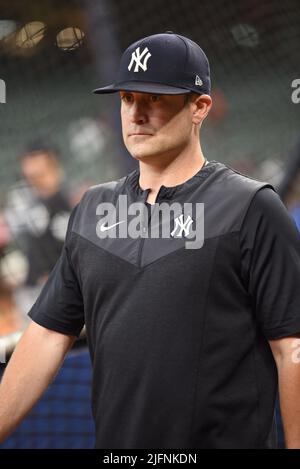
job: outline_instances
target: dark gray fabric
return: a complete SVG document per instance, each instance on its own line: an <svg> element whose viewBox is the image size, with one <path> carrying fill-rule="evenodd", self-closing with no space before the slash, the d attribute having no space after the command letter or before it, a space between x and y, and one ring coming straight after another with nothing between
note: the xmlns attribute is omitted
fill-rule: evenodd
<svg viewBox="0 0 300 469"><path fill-rule="evenodd" d="M161 187L156 202L205 202L205 240L201 249L185 249L183 241L172 238L166 240L136 239L98 239L95 227L99 221L95 211L100 202L117 200L119 194L127 194L132 202L146 200L148 191L140 188L138 171L117 181L93 187L86 194L71 218L63 255L51 275L39 299L28 315L39 324L66 334L77 334L85 323L94 372L92 405L96 426L96 447L101 448L276 448L276 442L273 416L277 387L277 370L267 339L291 335L300 331L300 258L299 237L294 224L271 186L248 178L217 162L211 162L188 181L175 187Z"/></svg>

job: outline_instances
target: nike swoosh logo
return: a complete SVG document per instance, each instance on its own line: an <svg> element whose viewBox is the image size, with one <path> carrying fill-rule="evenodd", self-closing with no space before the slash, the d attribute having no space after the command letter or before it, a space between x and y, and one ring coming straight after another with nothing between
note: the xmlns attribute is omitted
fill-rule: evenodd
<svg viewBox="0 0 300 469"><path fill-rule="evenodd" d="M126 220L122 220L124 221L121 221L109 226L105 226L105 224L102 224L100 227L100 231L103 232L104 232L124 222Z"/></svg>

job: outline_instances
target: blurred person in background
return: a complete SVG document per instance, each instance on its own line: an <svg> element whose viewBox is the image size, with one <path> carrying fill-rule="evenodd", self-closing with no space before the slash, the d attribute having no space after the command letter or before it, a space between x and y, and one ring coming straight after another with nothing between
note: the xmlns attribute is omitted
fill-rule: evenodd
<svg viewBox="0 0 300 469"><path fill-rule="evenodd" d="M21 171L25 184L21 184L10 193L6 212L6 216L12 232L28 261L28 270L25 282L26 286L40 286L44 283L59 257L64 241L68 221L72 207L70 190L66 186L63 179L63 172L56 149L47 142L37 141L30 144L20 158Z"/></svg>
<svg viewBox="0 0 300 469"><path fill-rule="evenodd" d="M71 210L74 205L73 194L71 189L64 180L64 175L57 149L51 143L44 139L38 139L28 145L20 157L20 168L22 179L9 190L7 197L4 215L10 230L13 244L16 251L12 264L18 280L13 291L14 297L19 310L26 316L28 311L36 299L55 264L61 252L66 234L67 225Z"/></svg>
<svg viewBox="0 0 300 469"><path fill-rule="evenodd" d="M13 296L13 292L15 287L14 278L8 274L8 265L6 261L8 255L6 251L10 243L11 239L9 228L2 214L0 214L0 337L6 335L10 334L20 329L25 325L16 304Z"/></svg>
<svg viewBox="0 0 300 469"><path fill-rule="evenodd" d="M13 288L5 281L0 274L0 337L10 334L19 330L23 328L24 322L18 309L13 296Z"/></svg>

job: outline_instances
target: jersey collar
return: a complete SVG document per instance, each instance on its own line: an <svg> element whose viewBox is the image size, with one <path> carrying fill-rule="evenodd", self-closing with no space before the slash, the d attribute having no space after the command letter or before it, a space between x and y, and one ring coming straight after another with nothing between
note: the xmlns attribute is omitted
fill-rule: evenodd
<svg viewBox="0 0 300 469"><path fill-rule="evenodd" d="M161 186L156 200L157 202L163 199L172 199L176 196L180 195L185 192L190 190L199 185L201 181L211 174L215 167L215 161L210 162L206 161L205 165L193 176L189 179L183 183L175 186ZM136 169L127 176L126 186L133 195L138 199L145 198L148 194L150 190L149 188L143 189L140 186L139 181L140 173L139 169Z"/></svg>

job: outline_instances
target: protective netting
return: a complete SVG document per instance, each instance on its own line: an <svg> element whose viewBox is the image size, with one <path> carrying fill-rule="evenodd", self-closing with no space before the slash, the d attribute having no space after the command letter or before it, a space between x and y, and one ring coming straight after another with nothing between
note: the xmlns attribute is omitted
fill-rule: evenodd
<svg viewBox="0 0 300 469"><path fill-rule="evenodd" d="M0 337L24 326L26 313L35 299L55 261L62 244L69 214L87 186L119 177L135 166L121 144L118 97L93 95L90 90L113 81L121 52L132 42L144 36L169 30L185 35L198 42L207 54L211 66L213 107L203 127L202 144L205 157L225 162L254 177L278 182L284 162L299 136L299 104L292 102L293 80L300 78L299 63L300 41L300 0L277 0L228 2L224 0L152 0L144 3L139 0L53 0L35 1L0 0L0 133L1 143L0 198ZM53 152L59 163L39 162L41 170L57 178L59 190L42 199L32 174L25 177L22 157L31 148ZM299 189L293 200L300 203ZM76 371L79 380L82 369ZM65 176L61 179L61 167Z"/></svg>
<svg viewBox="0 0 300 469"><path fill-rule="evenodd" d="M278 0L231 2L220 0L186 0L182 1L160 0L141 2L137 0L101 1L84 0L62 1L55 0L19 2L1 0L1 18L15 22L18 34L6 36L9 26L0 24L0 78L6 81L7 103L0 106L1 118L1 167L0 176L2 192L19 174L18 157L28 142L40 134L50 136L60 148L68 178L77 181L87 180L100 181L109 179L119 172L123 172L121 149L114 147L117 139L106 119L113 97L96 97L89 92L101 83L113 80L115 66L121 51L136 39L154 33L170 30L189 36L200 44L208 55L211 65L215 105L203 131L203 144L208 158L246 165L251 170L254 164L266 159L283 159L298 135L299 107L291 102L292 81L299 76L300 22L300 3L296 0L282 2ZM73 28L73 32L66 33L66 28ZM30 28L29 23L40 23Z"/></svg>
<svg viewBox="0 0 300 469"><path fill-rule="evenodd" d="M291 102L292 80L299 78L300 24L300 5L298 1L288 1L283 3L275 0L266 1L250 0L234 2L208 0L200 1L195 0L167 1L154 0L145 4L134 0L115 2L119 19L117 29L122 46L126 46L138 37L167 30L172 30L187 36L199 43L206 52L211 63L213 97L215 98L215 105L203 129L202 136L205 153L208 158L229 162L237 167L246 167L247 171L254 171L257 164L264 160L284 159L299 133L299 106Z"/></svg>
<svg viewBox="0 0 300 469"><path fill-rule="evenodd" d="M0 449L42 449L65 448L70 449L94 447L94 426L91 414L90 392L91 382L91 371L89 355L86 349L81 349L70 354L66 359L58 375L43 397L14 433L4 443L0 445Z"/></svg>

